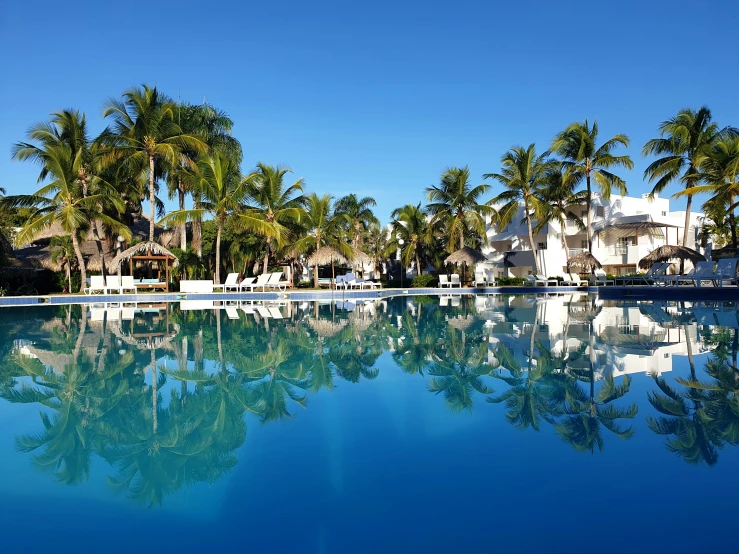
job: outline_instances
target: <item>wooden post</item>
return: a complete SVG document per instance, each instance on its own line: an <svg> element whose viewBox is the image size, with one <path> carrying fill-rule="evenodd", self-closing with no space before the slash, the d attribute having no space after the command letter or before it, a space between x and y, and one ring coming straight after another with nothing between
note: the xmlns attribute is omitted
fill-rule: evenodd
<svg viewBox="0 0 739 554"><path fill-rule="evenodd" d="M168 292L169 280L169 257L167 256L165 260L165 266L166 284L165 291Z"/></svg>

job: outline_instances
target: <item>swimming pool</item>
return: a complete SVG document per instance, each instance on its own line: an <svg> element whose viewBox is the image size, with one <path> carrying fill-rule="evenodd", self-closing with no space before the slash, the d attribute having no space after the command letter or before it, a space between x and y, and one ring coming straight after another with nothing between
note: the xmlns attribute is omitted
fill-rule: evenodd
<svg viewBox="0 0 739 554"><path fill-rule="evenodd" d="M456 295L403 297L353 302L213 302L13 308L0 309L0 495L4 552L36 550L127 552L198 552L215 550L327 553L412 552L672 551L685 552L733 551L734 498L739 489L734 473L739 464L738 335L737 307L731 303L631 302L604 301L591 294L559 295Z"/></svg>

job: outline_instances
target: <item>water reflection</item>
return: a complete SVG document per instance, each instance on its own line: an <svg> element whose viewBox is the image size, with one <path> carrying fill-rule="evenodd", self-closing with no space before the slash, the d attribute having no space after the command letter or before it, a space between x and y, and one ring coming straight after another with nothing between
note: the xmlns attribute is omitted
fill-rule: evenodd
<svg viewBox="0 0 739 554"><path fill-rule="evenodd" d="M107 462L111 486L145 505L159 505L173 492L196 483L213 483L238 464L236 452L246 443L247 425L290 419L335 389L338 383L354 384L376 379L381 371L402 371L448 406L450 417L464 417L464 412L487 410L519 429L553 433L577 451L604 452L609 441L644 433L664 438L667 449L691 463L717 464L721 450L739 441L739 375L736 367L739 333L735 306L680 303L608 303L583 294L553 296L458 296L403 298L352 303L278 303L185 301L178 305L99 305L0 312L0 395L6 402L38 405L42 409L37 431L15 437L18 452L31 453L31 464L65 484L79 484L88 480L95 456ZM655 383L645 395L632 392L632 375L651 374ZM670 378L675 356L687 356L690 368L688 377ZM641 406L646 425L634 423Z"/></svg>

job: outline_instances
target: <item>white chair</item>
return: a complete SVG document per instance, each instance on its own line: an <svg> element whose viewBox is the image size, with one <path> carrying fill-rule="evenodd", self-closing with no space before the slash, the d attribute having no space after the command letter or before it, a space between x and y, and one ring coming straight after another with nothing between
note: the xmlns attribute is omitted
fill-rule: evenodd
<svg viewBox="0 0 739 554"><path fill-rule="evenodd" d="M121 319L125 321L129 321L134 319L134 316L135 312L134 308L128 307L126 307L121 309Z"/></svg>
<svg viewBox="0 0 739 554"><path fill-rule="evenodd" d="M461 284L459 275L453 273L450 277L449 287L451 288L455 286L456 286L461 288Z"/></svg>
<svg viewBox="0 0 739 554"><path fill-rule="evenodd" d="M723 287L724 281L736 282L737 276L737 263L739 260L735 258L723 258L718 261L715 273L714 284L719 287Z"/></svg>
<svg viewBox="0 0 739 554"><path fill-rule="evenodd" d="M238 312L236 307L226 307L225 310L229 319L232 320L238 320L239 318Z"/></svg>
<svg viewBox="0 0 739 554"><path fill-rule="evenodd" d="M691 279L694 285L699 288L701 287L703 281L712 281L714 273L713 269L714 265L714 261L699 261L696 265Z"/></svg>
<svg viewBox="0 0 739 554"><path fill-rule="evenodd" d="M525 283L526 286L547 286L547 280L538 278L534 275L524 275Z"/></svg>
<svg viewBox="0 0 739 554"><path fill-rule="evenodd" d="M657 268L650 276L646 282L653 286L666 285L673 276L667 274L668 268L669 270L671 264L667 263L663 263L661 267Z"/></svg>
<svg viewBox="0 0 739 554"><path fill-rule="evenodd" d="M596 269L594 273L591 277L592 281L591 282L596 286L607 286L608 284L615 285L615 281L607 279L607 275L603 269Z"/></svg>
<svg viewBox="0 0 739 554"><path fill-rule="evenodd" d="M547 286L556 286L560 285L558 279L535 274L535 279L536 277L537 282L544 282L546 287Z"/></svg>
<svg viewBox="0 0 739 554"><path fill-rule="evenodd" d="M239 292L251 285L251 284L255 282L256 278L254 277L248 277L243 279L239 285Z"/></svg>
<svg viewBox="0 0 739 554"><path fill-rule="evenodd" d="M95 275L90 277L90 286L83 289L84 294L90 295L95 294L101 294L99 293L107 294L107 289L103 275Z"/></svg>
<svg viewBox="0 0 739 554"><path fill-rule="evenodd" d="M437 277L439 278L439 282L438 284L439 288L450 287L451 287L450 283L446 274L441 274Z"/></svg>
<svg viewBox="0 0 739 554"><path fill-rule="evenodd" d="M587 285L587 280L585 280L581 279L579 275L571 273L567 274L564 275L569 275L571 281L574 286L578 287Z"/></svg>
<svg viewBox="0 0 739 554"><path fill-rule="evenodd" d="M475 287L481 286L483 287L487 286L487 280L484 272L480 271L475 271L474 284Z"/></svg>
<svg viewBox="0 0 739 554"><path fill-rule="evenodd" d="M240 292L240 287L238 281L239 273L228 273L226 280L223 285L223 292L229 292L229 290L236 292Z"/></svg>
<svg viewBox="0 0 739 554"><path fill-rule="evenodd" d="M106 278L106 286L105 288L107 293L108 293L114 290L120 293L121 291L121 277L118 275L108 275Z"/></svg>
<svg viewBox="0 0 739 554"><path fill-rule="evenodd" d="M371 281L366 280L359 278L355 278L347 283L346 284L351 288L359 288L361 291L365 288L373 289L377 288L381 288L381 284Z"/></svg>
<svg viewBox="0 0 739 554"><path fill-rule="evenodd" d="M242 289L248 288L253 293L255 288L262 288L262 290L266 290L266 286L271 277L271 274L267 273L258 276L256 282L244 285L242 282Z"/></svg>
<svg viewBox="0 0 739 554"><path fill-rule="evenodd" d="M121 276L121 280L120 291L122 295L126 291L130 291L135 294L137 292L133 276Z"/></svg>
<svg viewBox="0 0 739 554"><path fill-rule="evenodd" d="M269 307L268 309L270 316L274 319L283 319L282 313L278 307Z"/></svg>
<svg viewBox="0 0 739 554"><path fill-rule="evenodd" d="M572 277L568 273L564 273L562 276L562 284L565 286L573 286L571 285L577 286L573 281Z"/></svg>
<svg viewBox="0 0 739 554"><path fill-rule="evenodd" d="M269 279L266 284L266 288L278 290L286 290L287 281L280 281L283 274L282 272L276 272L271 274Z"/></svg>

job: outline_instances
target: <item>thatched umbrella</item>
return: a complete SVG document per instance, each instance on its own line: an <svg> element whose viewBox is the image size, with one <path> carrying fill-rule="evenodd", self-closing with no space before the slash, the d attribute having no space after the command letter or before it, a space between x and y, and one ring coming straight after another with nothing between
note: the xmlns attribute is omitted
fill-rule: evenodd
<svg viewBox="0 0 739 554"><path fill-rule="evenodd" d="M465 245L464 247L454 252L444 260L445 264L451 263L456 264L463 264L463 283L465 280L465 269L467 265L473 265L485 261L486 257L481 253Z"/></svg>
<svg viewBox="0 0 739 554"><path fill-rule="evenodd" d="M166 273L166 289L168 292L169 276L169 265L172 260L172 267L177 267L179 262L177 257L162 245L152 241L147 241L135 245L122 252L115 257L110 265L120 274L121 264L125 261L130 261L132 274L133 274L133 260L148 261L165 261Z"/></svg>
<svg viewBox="0 0 739 554"><path fill-rule="evenodd" d="M311 318L307 322L313 331L320 337L329 337L335 335L348 325L348 320L344 319L337 321L333 321L326 319L320 319Z"/></svg>
<svg viewBox="0 0 739 554"><path fill-rule="evenodd" d="M602 264L588 251L584 251L566 260L569 267L578 267L592 272L593 270L602 268Z"/></svg>
<svg viewBox="0 0 739 554"><path fill-rule="evenodd" d="M648 269L657 262L667 262L671 260L690 260L694 265L701 261L705 261L705 257L698 252L690 248L677 245L665 245L657 248L639 261L639 268L644 269Z"/></svg>
<svg viewBox="0 0 739 554"><path fill-rule="evenodd" d="M361 267L362 279L364 279L364 265L372 262L371 257L364 252L354 247L353 250L351 261L352 264L359 264Z"/></svg>
<svg viewBox="0 0 739 554"><path fill-rule="evenodd" d="M322 246L312 253L307 260L308 264L316 267L320 265L324 265L331 264L332 272L332 282L335 278L334 263L348 264L347 258L333 247L327 246Z"/></svg>

